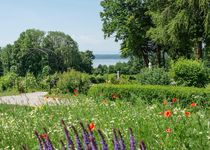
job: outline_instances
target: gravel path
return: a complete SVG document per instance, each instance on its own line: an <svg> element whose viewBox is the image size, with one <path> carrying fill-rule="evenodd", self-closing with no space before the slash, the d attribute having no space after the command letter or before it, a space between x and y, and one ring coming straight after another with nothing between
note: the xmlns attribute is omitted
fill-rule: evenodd
<svg viewBox="0 0 210 150"><path fill-rule="evenodd" d="M18 95L8 96L4 96L0 97L0 103L13 104L22 105L37 106L45 104L47 104L52 100L48 99L46 101L46 98L44 96L48 93L46 92L35 92L33 93L26 93Z"/></svg>

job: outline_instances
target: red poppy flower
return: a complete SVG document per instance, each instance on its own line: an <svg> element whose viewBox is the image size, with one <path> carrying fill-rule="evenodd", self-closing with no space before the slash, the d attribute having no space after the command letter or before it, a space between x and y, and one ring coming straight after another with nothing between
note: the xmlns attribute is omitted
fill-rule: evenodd
<svg viewBox="0 0 210 150"><path fill-rule="evenodd" d="M172 129L171 128L167 128L166 131L167 133L171 133L172 131Z"/></svg>
<svg viewBox="0 0 210 150"><path fill-rule="evenodd" d="M112 93L112 99L116 99L120 97L118 95L114 93L113 95Z"/></svg>
<svg viewBox="0 0 210 150"><path fill-rule="evenodd" d="M164 116L167 118L171 116L171 114L172 114L170 110L168 110L164 112Z"/></svg>
<svg viewBox="0 0 210 150"><path fill-rule="evenodd" d="M43 139L45 139L49 136L46 134L42 134L39 136Z"/></svg>
<svg viewBox="0 0 210 150"><path fill-rule="evenodd" d="M190 116L190 112L185 112L185 116L189 117Z"/></svg>
<svg viewBox="0 0 210 150"><path fill-rule="evenodd" d="M172 101L174 104L177 100L177 98L173 98Z"/></svg>
<svg viewBox="0 0 210 150"><path fill-rule="evenodd" d="M166 101L165 99L163 102L164 105L167 105L168 103L167 99Z"/></svg>
<svg viewBox="0 0 210 150"><path fill-rule="evenodd" d="M94 123L90 123L89 126L89 128L92 132L95 128L95 124Z"/></svg>
<svg viewBox="0 0 210 150"><path fill-rule="evenodd" d="M191 105L191 107L196 107L197 105L194 101Z"/></svg>
<svg viewBox="0 0 210 150"><path fill-rule="evenodd" d="M74 94L74 96L78 96L78 90L76 88L73 92Z"/></svg>

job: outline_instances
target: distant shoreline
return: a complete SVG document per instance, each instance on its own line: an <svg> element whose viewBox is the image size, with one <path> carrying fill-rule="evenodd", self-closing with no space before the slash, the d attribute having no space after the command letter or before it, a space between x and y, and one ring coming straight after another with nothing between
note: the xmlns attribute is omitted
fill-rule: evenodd
<svg viewBox="0 0 210 150"><path fill-rule="evenodd" d="M113 65L114 65L119 62L124 63L124 62L128 62L129 60L130 59L120 57L120 54L94 54L95 58L93 61L93 66L94 68L98 67L99 64L104 65L108 65L106 66Z"/></svg>

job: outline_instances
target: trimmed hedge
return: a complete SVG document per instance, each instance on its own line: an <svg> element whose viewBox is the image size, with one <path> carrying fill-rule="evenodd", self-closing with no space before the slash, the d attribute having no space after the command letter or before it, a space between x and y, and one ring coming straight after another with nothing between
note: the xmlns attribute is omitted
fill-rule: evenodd
<svg viewBox="0 0 210 150"><path fill-rule="evenodd" d="M143 100L145 100L149 102L156 100L161 101L166 100L170 100L173 98L178 98L184 104L196 101L197 102L202 102L202 103L210 100L210 91L206 89L202 88L187 87L175 86L170 86L150 85L122 85L102 84L92 86L89 90L88 95L99 99L101 98L102 99L106 98L111 99L120 99L134 102L139 98Z"/></svg>

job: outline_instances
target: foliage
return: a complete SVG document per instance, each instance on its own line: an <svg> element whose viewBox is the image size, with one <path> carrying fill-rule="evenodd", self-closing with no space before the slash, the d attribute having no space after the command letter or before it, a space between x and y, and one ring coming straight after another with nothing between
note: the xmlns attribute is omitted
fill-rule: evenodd
<svg viewBox="0 0 210 150"><path fill-rule="evenodd" d="M147 6L145 2L137 0L122 1L120 0L103 0L101 3L102 8L103 6L103 10L101 13L101 17L103 24L103 30L105 37L109 37L114 34L115 40L116 41L122 41L121 46L121 51L124 56L136 56L140 58L143 58L145 65L148 66L149 60L148 56L149 52L153 49L151 45L151 41L150 40L146 35L147 29L148 31L152 24L151 18L147 15L146 14L147 10Z"/></svg>
<svg viewBox="0 0 210 150"><path fill-rule="evenodd" d="M16 74L12 72L11 72L9 73L8 73L0 78L0 81L1 91L4 91L14 87L15 85L15 81L17 77L17 74Z"/></svg>
<svg viewBox="0 0 210 150"><path fill-rule="evenodd" d="M98 84L100 85L95 85L91 87L88 93L88 95L99 99L116 99L116 97L122 100L126 101L130 101L134 102L138 101L138 98L142 98L140 99L150 102L157 101L161 101L164 99L169 99L175 97L181 100L180 102L184 105L193 101L197 101L197 102L201 103L209 99L210 97L210 93L207 89L188 87L172 86L168 86L148 85L140 85L136 84L128 85L122 85L102 84Z"/></svg>
<svg viewBox="0 0 210 150"><path fill-rule="evenodd" d="M40 134L44 134L43 127L47 127L50 139L53 144L55 149L62 149L58 140L65 141L65 137L63 134L63 129L59 122L63 118L67 126L73 125L79 132L81 128L78 124L79 122L88 123L94 123L95 125L94 136L99 143L100 137L96 132L98 129L102 129L105 138L110 149L114 149L112 141L113 137L112 128L119 129L122 133L126 146L129 145L130 134L129 133L128 128L132 128L135 136L135 140L139 139L143 139L148 149L154 149L174 149L174 145L178 149L205 149L210 146L208 124L210 111L209 107L203 107L198 104L194 107L190 107L191 103L187 104L187 108L180 107L179 102L187 99L179 99L176 103L164 105L161 103L154 103L149 105L138 99L138 103L132 105L131 103L118 101L114 102L105 100L99 103L95 102L99 99L94 99L83 97L70 97L65 103L54 105L34 106L34 107L11 105L0 104L0 115L1 113L0 122L1 122L0 127L1 131L0 138L0 147L5 150L18 149L23 145L27 144L30 149L38 149L36 138L34 135L34 130L38 130ZM171 112L171 116L165 117L165 112ZM186 117L185 112L190 112L190 116ZM69 130L73 140L72 130ZM139 143L136 140L136 147Z"/></svg>
<svg viewBox="0 0 210 150"><path fill-rule="evenodd" d="M138 76L139 79L141 84L159 85L166 85L170 84L170 79L168 73L162 68L144 68L146 69L142 69L140 74Z"/></svg>
<svg viewBox="0 0 210 150"><path fill-rule="evenodd" d="M188 1L184 0L175 1L167 0L164 1L160 0L154 1L148 1L149 5L149 9L148 13L151 17L153 21L154 25L148 32L149 36L156 42L165 46L169 46L171 55L171 57L177 57L184 56L188 58L192 57L192 49L195 48L195 53L198 59L202 59L203 55L202 43L207 43L206 47L210 46L209 45L209 33L210 29L209 22L210 18L209 15L210 11L209 8L210 0L192 0Z"/></svg>
<svg viewBox="0 0 210 150"><path fill-rule="evenodd" d="M45 32L35 29L28 29L20 34L19 38L15 41L13 45L8 45L1 50L0 55L0 62L2 63L3 71L4 73L11 71L11 67L14 66L16 67L16 72L18 75L25 76L27 72L33 73L36 77L42 74L43 69L47 66L50 68L50 73L61 72L65 71L68 69L75 69L80 71L85 72L91 73L92 69L92 61L94 57L91 51L79 52L78 45L71 37L71 36L66 34L62 32L55 32L51 31L46 34ZM1 63L0 66L1 68Z"/></svg>
<svg viewBox="0 0 210 150"><path fill-rule="evenodd" d="M205 87L208 83L209 79L208 78L208 74L206 69L201 62L194 60L180 59L172 65L171 72L173 73L174 79L177 83L179 85L190 86L201 87Z"/></svg>
<svg viewBox="0 0 210 150"><path fill-rule="evenodd" d="M70 92L71 93L76 93L73 91L77 90L77 92L83 93L85 94L89 88L90 86L90 80L88 75L84 73L79 72L74 70L72 70L68 72L65 72L59 76L59 78L57 86L60 90L62 93L66 93Z"/></svg>
<svg viewBox="0 0 210 150"><path fill-rule="evenodd" d="M88 51L82 52L80 52L81 59L80 66L80 71L88 73L92 73L93 69L92 65L93 65L92 61L93 61L94 58L95 60L95 56L94 56L92 51L86 50Z"/></svg>
<svg viewBox="0 0 210 150"><path fill-rule="evenodd" d="M56 73L52 75L43 76L38 79L39 82L38 83L40 88L45 90L50 91L52 88L56 87L60 74Z"/></svg>
<svg viewBox="0 0 210 150"><path fill-rule="evenodd" d="M107 74L112 74L117 73L118 70L121 73L119 74L127 75L131 75L138 74L143 66L140 64L143 62L139 62L139 59L138 59L134 57L135 58L130 58L128 62L119 62L114 65L108 65L110 66L104 65L100 65L96 68L94 68L94 70L93 74L99 75L98 74L102 75Z"/></svg>
<svg viewBox="0 0 210 150"><path fill-rule="evenodd" d="M99 74L100 75L91 75L90 78L91 83L95 84L104 83L106 82L106 80L105 76L103 76Z"/></svg>

